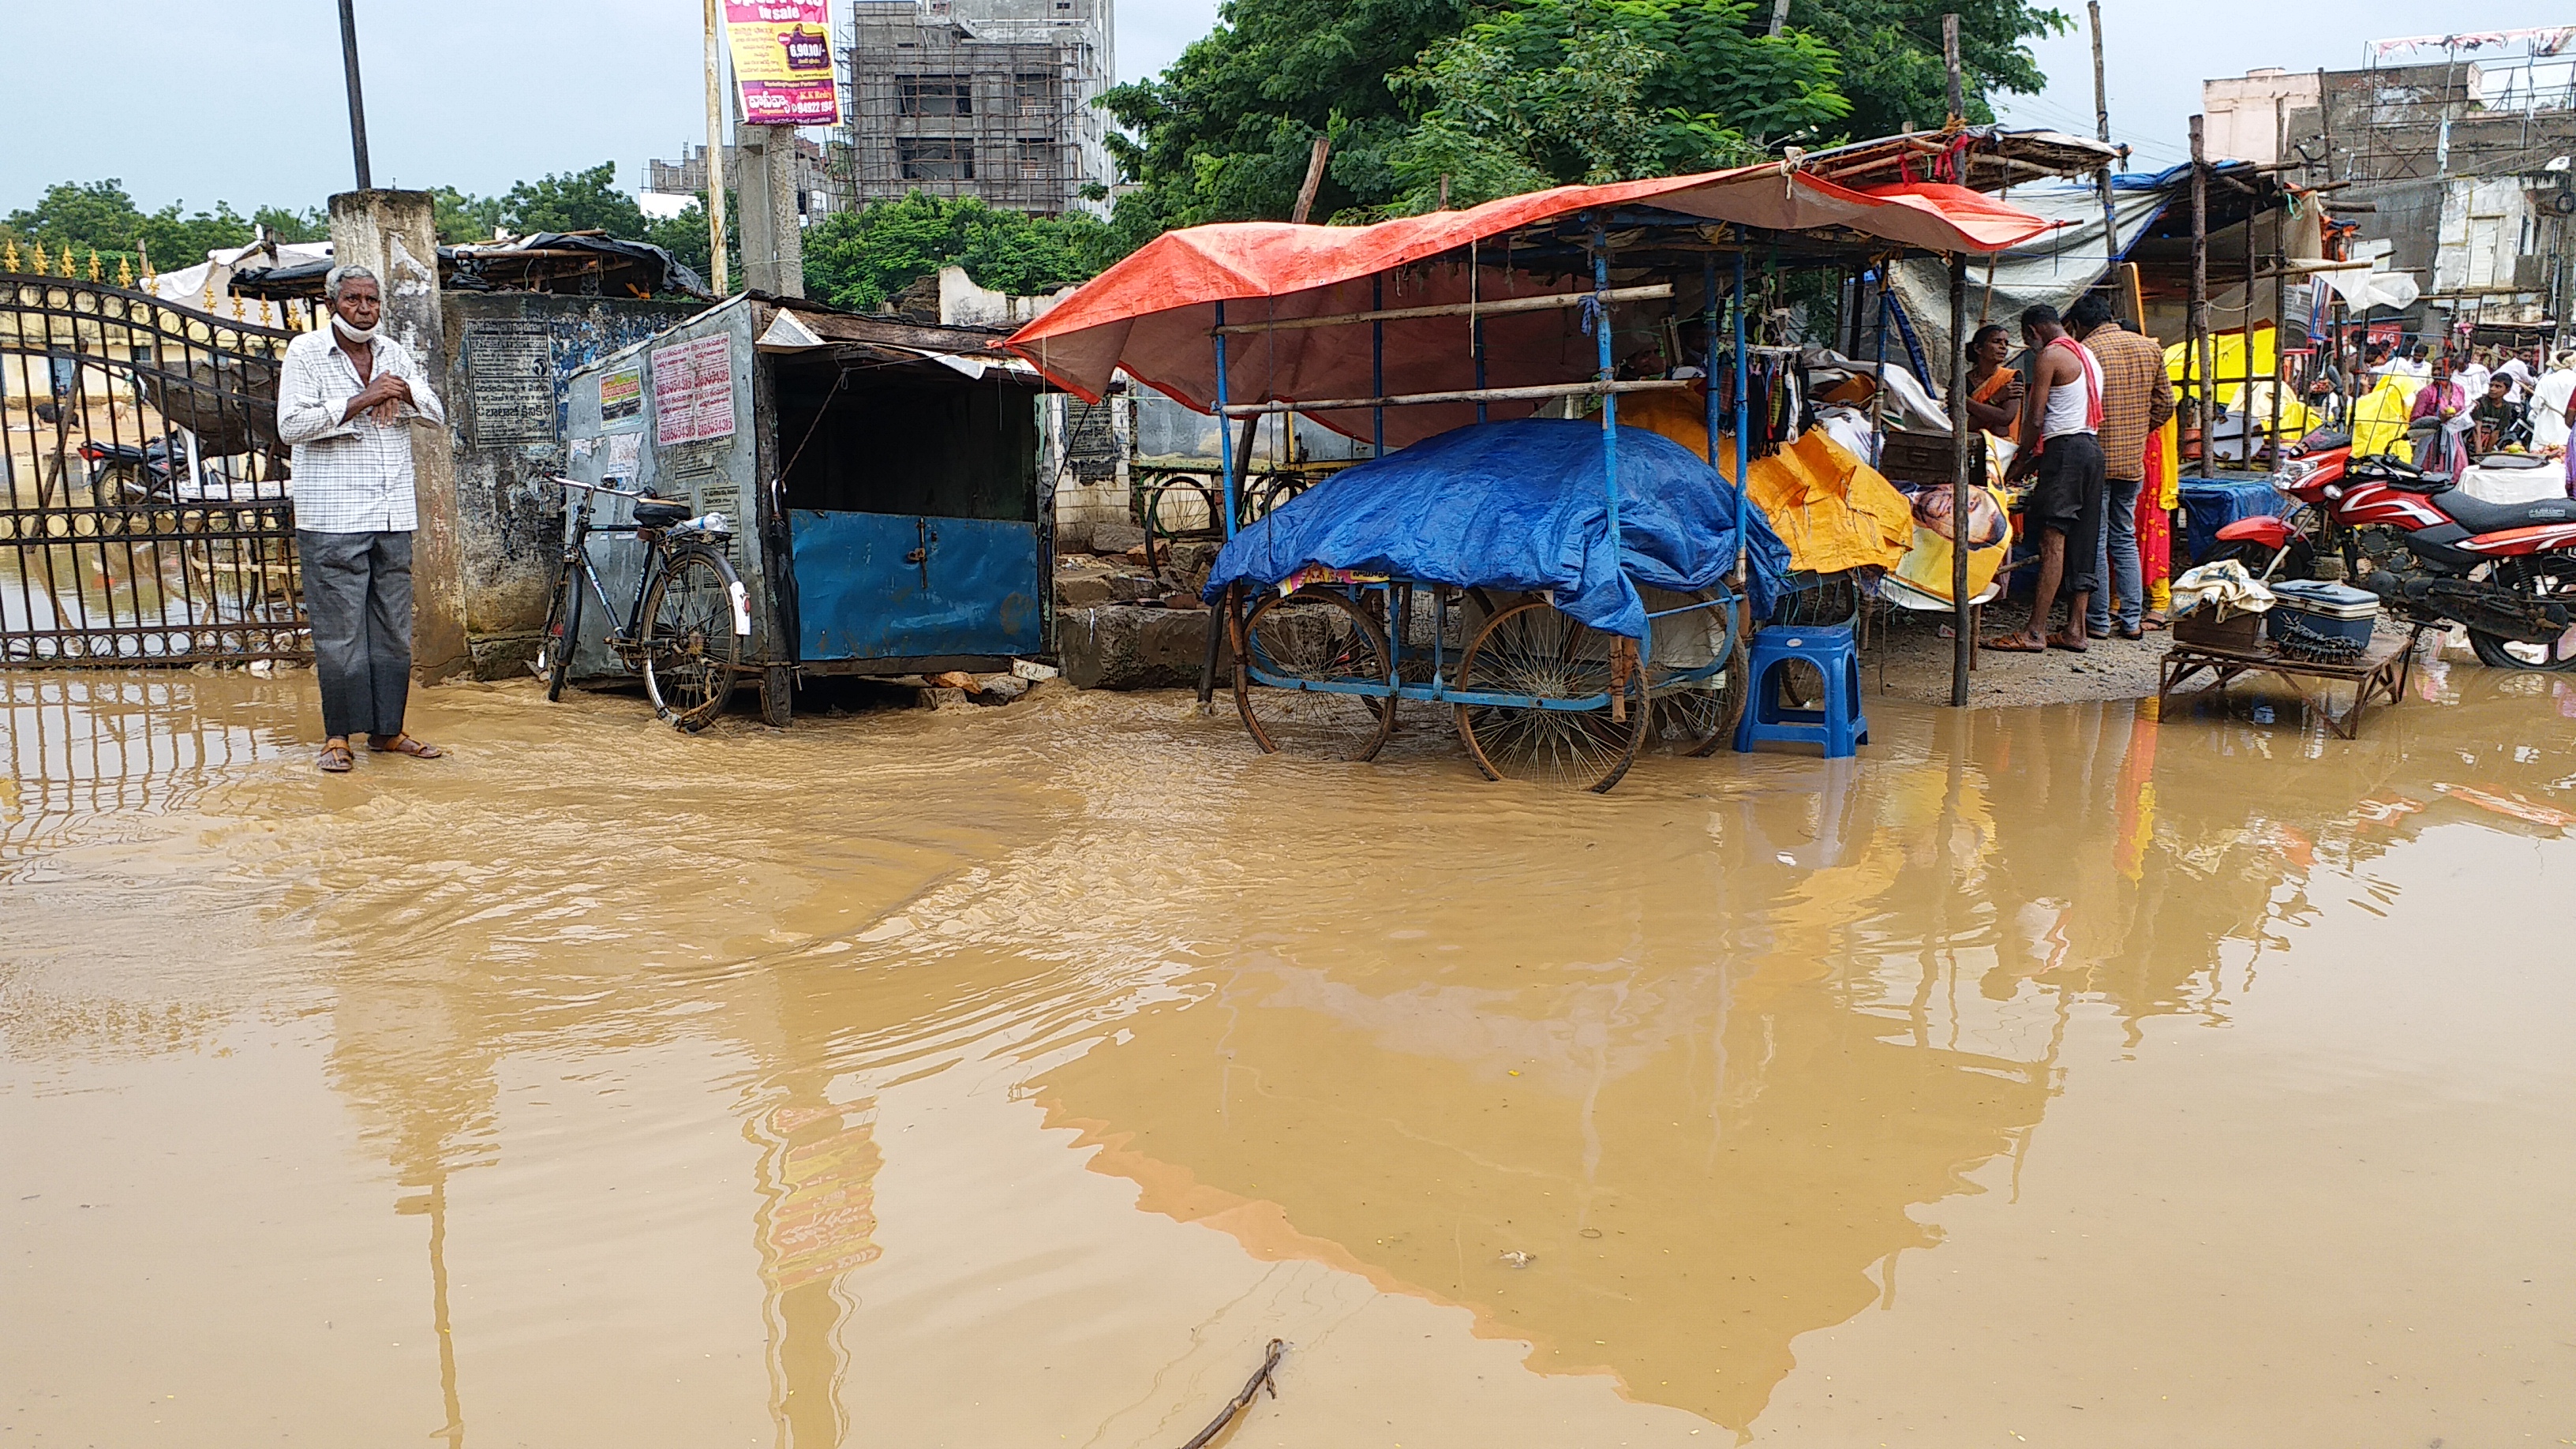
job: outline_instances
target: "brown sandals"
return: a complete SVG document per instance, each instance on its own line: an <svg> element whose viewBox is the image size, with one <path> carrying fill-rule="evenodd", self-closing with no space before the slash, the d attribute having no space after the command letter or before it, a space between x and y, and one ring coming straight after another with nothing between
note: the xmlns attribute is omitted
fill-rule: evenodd
<svg viewBox="0 0 2576 1449"><path fill-rule="evenodd" d="M389 741L378 741L371 739L371 749L377 752L400 754L420 759L435 759L444 757L445 751L439 747L418 740L405 733L399 733Z"/></svg>
<svg viewBox="0 0 2576 1449"><path fill-rule="evenodd" d="M335 740L325 744L318 760L318 768L327 773L347 773L354 767L353 752L344 740Z"/></svg>

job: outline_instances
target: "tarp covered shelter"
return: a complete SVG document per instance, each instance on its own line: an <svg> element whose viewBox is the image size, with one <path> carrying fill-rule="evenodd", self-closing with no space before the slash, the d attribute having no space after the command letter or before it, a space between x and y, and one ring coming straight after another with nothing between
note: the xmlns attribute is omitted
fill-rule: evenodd
<svg viewBox="0 0 2576 1449"><path fill-rule="evenodd" d="M1542 281L1514 257L1511 234L1588 212L1607 217L1614 233L1641 220L1726 223L1780 233L1869 238L1924 251L1989 253L2038 237L2056 223L1954 182L1927 178L1943 171L1972 180L2016 145L2078 151L2095 143L1990 131L1898 138L1811 157L1689 176L1550 190L1358 228L1255 221L1198 226L1158 237L1013 336L1009 345L1070 391L1095 400L1120 368L1204 412L1218 393L1209 336L1226 304L1225 322L1261 324L1392 308L1498 303L1551 290L1591 291L1573 274ZM1485 315L1486 368L1481 379L1459 316L1384 321L1383 378L1373 374L1370 330L1346 327L1280 328L1242 337L1228 363L1230 402L1338 399L1558 383L1593 375L1596 348L1569 308ZM1404 407L1385 414L1386 442L1399 447L1475 420L1474 403ZM1369 435L1370 409L1310 410L1308 415L1351 436ZM1538 402L1491 402L1487 415L1503 419L1535 412ZM1473 263L1415 266L1465 250Z"/></svg>

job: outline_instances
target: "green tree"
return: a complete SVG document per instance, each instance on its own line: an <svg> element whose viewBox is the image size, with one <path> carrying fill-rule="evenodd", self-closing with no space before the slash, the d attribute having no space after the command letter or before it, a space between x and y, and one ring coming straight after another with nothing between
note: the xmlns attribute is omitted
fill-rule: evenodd
<svg viewBox="0 0 2576 1449"><path fill-rule="evenodd" d="M805 231L804 270L807 295L851 310L873 311L911 284L949 264L962 265L980 285L1015 294L1041 293L1089 278L1120 253L1111 227L1086 212L1045 218L991 207L977 198L940 198L915 191L900 199L826 217Z"/></svg>
<svg viewBox="0 0 2576 1449"><path fill-rule="evenodd" d="M705 193L699 192L696 200L672 218L648 221L641 239L669 251L678 261L694 270L705 284L712 286L711 231L705 207ZM738 290L743 286L743 275L739 262L739 229L736 209L727 208L727 249L729 285Z"/></svg>
<svg viewBox="0 0 2576 1449"><path fill-rule="evenodd" d="M105 252L131 252L145 219L117 178L87 183L62 182L49 187L34 207L12 211L5 220L14 235L53 247L69 244L85 251L92 248Z"/></svg>
<svg viewBox="0 0 2576 1449"><path fill-rule="evenodd" d="M502 221L504 202L498 197L478 197L453 187L442 186L433 190L434 227L441 243L453 245L490 241Z"/></svg>
<svg viewBox="0 0 2576 1449"><path fill-rule="evenodd" d="M1970 121L1982 124L1994 120L1991 98L2003 94L2036 94L2046 82L2025 39L2064 33L2072 24L2065 12L2013 0L1791 0L1788 23L1815 36L1838 52L1844 69L1839 87L1852 103L1847 132L1858 139L1941 125L1947 111L1946 74L1942 43L1942 14L1959 13L1963 87Z"/></svg>
<svg viewBox="0 0 2576 1449"><path fill-rule="evenodd" d="M260 207L253 212L251 220L255 228L264 228L277 240L282 242L305 243L324 241L329 237L329 219L326 211L318 208L301 211L276 207Z"/></svg>
<svg viewBox="0 0 2576 1449"><path fill-rule="evenodd" d="M1398 188L1390 153L1412 127L1412 118L1388 84L1389 74L1407 66L1434 42L1460 32L1486 8L1474 0L1225 0L1217 25L1159 77L1113 88L1099 102L1138 137L1112 140L1123 172L1146 187L1142 198L1121 198L1121 222L1132 232L1221 220L1288 217L1306 170L1313 137L1329 135L1334 149L1314 215L1390 203Z"/></svg>
<svg viewBox="0 0 2576 1449"><path fill-rule="evenodd" d="M635 199L615 186L616 163L607 162L588 170L548 175L534 182L519 181L500 201L502 223L520 234L597 230L617 238L632 239L643 236L646 222Z"/></svg>
<svg viewBox="0 0 2576 1449"><path fill-rule="evenodd" d="M1525 0L1427 48L1420 64L1395 74L1396 90L1422 107L1421 126L1392 151L1392 167L1403 190L1393 209L1418 212L1434 205L1444 176L1453 206L1556 184L1617 181L1711 169L1752 159L1768 137L1831 126L1850 108L1834 86L1835 56L1802 31L1767 37L1748 28L1749 0Z"/></svg>
<svg viewBox="0 0 2576 1449"><path fill-rule="evenodd" d="M1112 142L1124 173L1141 188L1121 198L1114 226L1122 240L1212 220L1288 217L1316 135L1329 136L1334 149L1315 215L1357 218L1416 208L1448 173L1454 201L1571 174L1629 173L1658 155L1670 166L1695 165L1796 139L1811 147L1941 122L1944 81L1939 38L1942 11L1959 11L1971 119L1990 119L1989 94L2036 90L2043 81L2023 40L2064 29L2064 14L2019 0L1793 0L1783 35L1769 37L1770 0L1717 5L1693 0L1224 0L1217 26L1159 77L1111 89L1101 101L1136 137Z"/></svg>

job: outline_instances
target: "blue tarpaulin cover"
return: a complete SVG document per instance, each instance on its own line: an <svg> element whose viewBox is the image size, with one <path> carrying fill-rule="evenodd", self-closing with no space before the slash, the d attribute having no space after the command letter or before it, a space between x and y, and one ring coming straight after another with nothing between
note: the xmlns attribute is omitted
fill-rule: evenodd
<svg viewBox="0 0 2576 1449"><path fill-rule="evenodd" d="M1712 587L1736 562L1738 516L1750 516L1749 592L1756 617L1767 617L1790 569L1790 555L1758 508L1742 508L1733 484L1681 444L1638 428L1618 429L1622 559L1610 558L1602 433L1597 421L1528 419L1464 426L1336 474L1244 529L1219 553L1204 594L1213 603L1234 582L1270 588L1310 565L1454 586L1553 592L1556 606L1586 625L1644 641L1649 627L1637 585L1684 592Z"/></svg>

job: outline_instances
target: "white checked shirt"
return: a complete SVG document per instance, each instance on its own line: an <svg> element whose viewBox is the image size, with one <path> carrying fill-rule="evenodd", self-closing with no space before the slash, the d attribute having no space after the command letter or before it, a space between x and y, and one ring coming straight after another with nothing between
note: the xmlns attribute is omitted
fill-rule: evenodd
<svg viewBox="0 0 2576 1449"><path fill-rule="evenodd" d="M373 372L401 377L409 386L413 403L400 407L393 425L378 424L367 411L343 421L347 404L364 386L328 324L297 337L288 344L279 388L278 429L280 438L291 445L295 527L316 532L410 532L417 527L410 427L414 419L443 425L444 410L412 355L399 343L381 335L374 344Z"/></svg>

